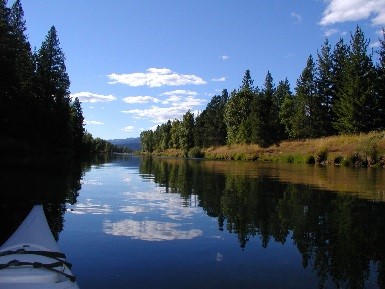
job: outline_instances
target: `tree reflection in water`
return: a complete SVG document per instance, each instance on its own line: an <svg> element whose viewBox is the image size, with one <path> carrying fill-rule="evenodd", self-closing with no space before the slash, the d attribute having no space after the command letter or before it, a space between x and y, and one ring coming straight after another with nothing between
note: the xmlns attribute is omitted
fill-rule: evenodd
<svg viewBox="0 0 385 289"><path fill-rule="evenodd" d="M179 194L188 200L191 195L196 195L200 206L205 210L208 215L217 218L219 230L225 229L237 235L240 247L244 249L252 238L261 238L263 247L268 247L271 239L284 244L288 238L292 238L298 250L301 254L303 267L311 266L318 276L320 288L324 287L327 280L332 280L337 287L364 288L370 274L377 270L377 285L381 288L385 287L384 271L385 217L385 203L381 201L372 201L350 194L321 190L312 185L284 182L262 171L257 174L249 172L245 174L225 170L222 165L216 172L216 168L205 166L198 162L184 160L143 158L139 171L144 175L153 175L156 183L165 187L166 192Z"/></svg>

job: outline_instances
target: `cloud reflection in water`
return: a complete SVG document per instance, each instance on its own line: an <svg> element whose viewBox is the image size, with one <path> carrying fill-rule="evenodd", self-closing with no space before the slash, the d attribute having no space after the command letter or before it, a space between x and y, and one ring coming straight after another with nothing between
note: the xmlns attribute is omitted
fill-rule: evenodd
<svg viewBox="0 0 385 289"><path fill-rule="evenodd" d="M136 221L127 219L113 223L109 221L105 221L103 227L105 233L117 236L125 236L130 237L134 239L149 241L160 241L181 240L185 240L192 239L198 237L202 235L202 231L197 229L185 230L181 230L177 229L181 225L174 223L168 222L146 221Z"/></svg>

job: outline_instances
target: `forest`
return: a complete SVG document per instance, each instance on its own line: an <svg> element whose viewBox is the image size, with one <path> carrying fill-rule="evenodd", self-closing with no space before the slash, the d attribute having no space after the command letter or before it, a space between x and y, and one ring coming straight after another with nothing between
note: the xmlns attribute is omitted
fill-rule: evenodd
<svg viewBox="0 0 385 289"><path fill-rule="evenodd" d="M111 152L115 150L123 151L110 143L99 138L94 139L84 128L84 119L79 98L71 99L70 92L70 79L66 71L65 56L61 48L56 28L52 25L39 49L33 51L26 35L26 23L22 6L20 1L16 0L11 7L7 7L7 0L0 0L0 7L0 148L4 151L20 155L43 154L83 155L95 152Z"/></svg>
<svg viewBox="0 0 385 289"><path fill-rule="evenodd" d="M181 119L170 120L153 130L144 131L140 134L142 149L145 153L161 152L171 148L182 150L185 156L199 157L200 148L238 144L256 144L263 148L278 144L284 140L309 139L335 135L365 133L372 131L383 131L385 127L385 32L383 28L378 51L369 50L369 43L359 25L346 44L342 37L333 47L327 37L315 57L309 56L292 92L288 79L279 81L275 86L272 74L268 71L262 87L255 86L250 71L246 70L240 87L229 92L225 88L220 95L214 96L203 111L195 116L189 109Z"/></svg>

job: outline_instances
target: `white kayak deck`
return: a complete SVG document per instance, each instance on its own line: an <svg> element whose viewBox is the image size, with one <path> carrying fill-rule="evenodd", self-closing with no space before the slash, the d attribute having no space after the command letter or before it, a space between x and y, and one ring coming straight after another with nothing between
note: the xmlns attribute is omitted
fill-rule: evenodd
<svg viewBox="0 0 385 289"><path fill-rule="evenodd" d="M29 214L15 232L0 248L0 288L31 288L72 288L77 289L79 288L69 268L71 266L65 260L65 256L60 251L57 243L52 234L46 219L42 205L35 205Z"/></svg>

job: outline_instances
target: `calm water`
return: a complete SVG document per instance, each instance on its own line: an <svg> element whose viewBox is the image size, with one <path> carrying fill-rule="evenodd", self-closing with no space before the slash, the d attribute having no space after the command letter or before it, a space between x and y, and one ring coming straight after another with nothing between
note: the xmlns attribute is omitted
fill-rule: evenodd
<svg viewBox="0 0 385 289"><path fill-rule="evenodd" d="M14 167L1 181L8 193L2 202L1 226L5 231L1 237L3 242L32 205L24 199L41 200L45 205L50 224L59 240L59 245L73 264L73 271L81 288L317 288L385 288L385 173L383 169L358 169L288 164L284 165L237 162L189 160L166 158L117 157L111 160L104 160L79 166L71 165L60 170L40 170L21 173Z"/></svg>

